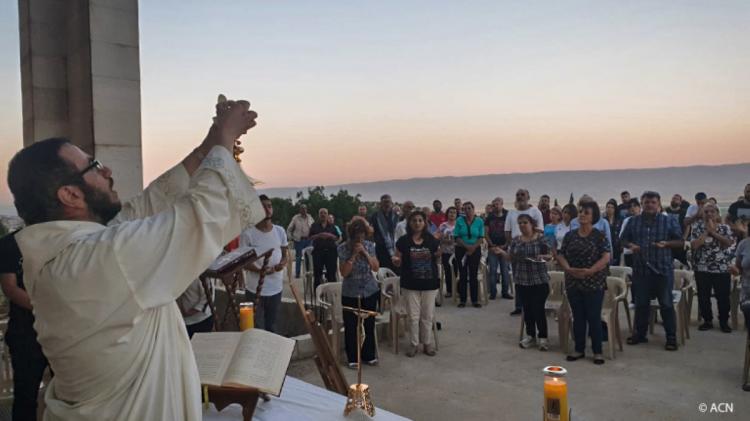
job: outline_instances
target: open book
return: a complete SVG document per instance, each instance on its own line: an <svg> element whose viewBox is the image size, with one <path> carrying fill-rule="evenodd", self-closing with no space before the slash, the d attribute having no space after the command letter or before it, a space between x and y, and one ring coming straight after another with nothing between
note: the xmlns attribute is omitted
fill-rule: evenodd
<svg viewBox="0 0 750 421"><path fill-rule="evenodd" d="M202 385L244 388L253 388L276 396L280 395L282 387L295 345L295 341L260 329L250 329L243 332L222 332L196 333L191 341Z"/></svg>

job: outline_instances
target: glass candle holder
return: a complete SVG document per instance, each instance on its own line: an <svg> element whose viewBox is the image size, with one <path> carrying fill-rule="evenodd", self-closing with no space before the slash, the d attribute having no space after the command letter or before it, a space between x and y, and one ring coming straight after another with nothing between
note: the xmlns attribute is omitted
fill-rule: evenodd
<svg viewBox="0 0 750 421"><path fill-rule="evenodd" d="M569 413L566 375L567 370L559 366L548 366L543 369L544 377L544 421L569 421Z"/></svg>
<svg viewBox="0 0 750 421"><path fill-rule="evenodd" d="M240 330L243 331L254 328L254 303L250 302L244 302L240 304L240 309L239 320Z"/></svg>

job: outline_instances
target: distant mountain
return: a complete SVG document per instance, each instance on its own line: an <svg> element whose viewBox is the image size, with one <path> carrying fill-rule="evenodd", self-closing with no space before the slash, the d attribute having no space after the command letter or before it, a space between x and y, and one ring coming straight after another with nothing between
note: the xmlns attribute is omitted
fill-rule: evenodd
<svg viewBox="0 0 750 421"><path fill-rule="evenodd" d="M452 203L455 197L473 201L476 206L483 206L497 196L503 197L507 208L514 198L515 192L519 187L529 189L534 204L542 194L549 194L553 200L557 198L561 204L566 203L571 193L577 198L586 192L602 204L609 198L619 199L620 191L627 190L636 196L646 190L658 191L666 204L673 193L679 193L692 202L695 192L703 191L723 202L730 202L742 195L745 186L750 180L750 163L741 164L710 166L671 167L667 168L583 171L562 171L484 175L476 176L419 178L326 186L326 193L334 193L341 189L346 189L352 194L360 193L365 201L376 201L384 193L390 193L395 201L413 200L418 206L427 206L437 197L445 204ZM273 197L294 197L298 191L307 191L307 187L262 189L263 193Z"/></svg>

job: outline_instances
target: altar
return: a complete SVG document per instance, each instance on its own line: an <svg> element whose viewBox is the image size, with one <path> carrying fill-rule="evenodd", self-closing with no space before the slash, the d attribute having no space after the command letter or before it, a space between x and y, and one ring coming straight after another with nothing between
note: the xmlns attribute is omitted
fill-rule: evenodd
<svg viewBox="0 0 750 421"><path fill-rule="evenodd" d="M375 418L369 418L366 414L359 412L352 413L349 417L344 417L343 413L346 402L346 397L287 375L280 397L273 397L267 402L259 401L254 413L253 420L262 421L284 421L293 420L298 421L363 420L404 421L408 419L376 407ZM203 421L236 421L242 419L242 407L234 403L218 413L212 405L204 414Z"/></svg>

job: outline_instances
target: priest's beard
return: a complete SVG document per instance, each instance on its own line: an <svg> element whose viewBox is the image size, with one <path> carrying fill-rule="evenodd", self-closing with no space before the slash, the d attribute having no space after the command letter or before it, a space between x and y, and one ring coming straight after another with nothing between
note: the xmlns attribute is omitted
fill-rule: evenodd
<svg viewBox="0 0 750 421"><path fill-rule="evenodd" d="M110 195L102 191L96 189L88 185L84 184L81 187L85 196L85 201L92 215L99 220L102 224L107 225L120 211L122 207L121 202L112 200Z"/></svg>

